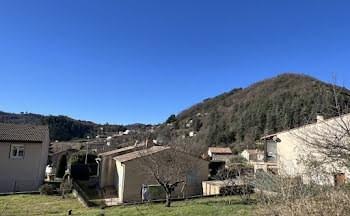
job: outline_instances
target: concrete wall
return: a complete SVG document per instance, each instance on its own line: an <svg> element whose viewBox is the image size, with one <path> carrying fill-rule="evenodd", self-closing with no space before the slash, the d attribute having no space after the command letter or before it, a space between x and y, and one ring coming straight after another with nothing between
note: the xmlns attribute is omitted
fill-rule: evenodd
<svg viewBox="0 0 350 216"><path fill-rule="evenodd" d="M212 156L212 160L223 161L227 162L231 159L232 155L233 154L217 154L213 153Z"/></svg>
<svg viewBox="0 0 350 216"><path fill-rule="evenodd" d="M36 191L43 182L45 177L45 169L47 161L49 141L48 133L43 143L2 142L0 142L0 192L13 192L16 181L16 191ZM12 144L24 144L25 148L24 159L14 159L10 158L10 149Z"/></svg>
<svg viewBox="0 0 350 216"><path fill-rule="evenodd" d="M114 159L113 161L113 156L105 156L104 158L103 156L101 162L100 167L101 165L100 172L100 187L102 188L106 186L110 186L114 185L114 181L115 169L116 165Z"/></svg>
<svg viewBox="0 0 350 216"><path fill-rule="evenodd" d="M123 192L123 197L119 200L122 202L130 202L141 201L141 188L143 184L149 185L152 184L158 184L156 180L151 176L146 174L146 172L142 170L141 161L139 158L134 160L130 161L124 163L125 167L125 172L124 185L120 180L119 184L123 184L122 192ZM187 184L184 191L184 195L187 196L199 195L202 194L202 181L206 181L208 178L209 169L208 171L208 162L201 159L197 159L199 160L199 164L198 168L196 172L197 176L197 181L194 185ZM184 196L181 192L183 186L181 183L175 190L172 196L175 197ZM117 162L117 167L121 166Z"/></svg>

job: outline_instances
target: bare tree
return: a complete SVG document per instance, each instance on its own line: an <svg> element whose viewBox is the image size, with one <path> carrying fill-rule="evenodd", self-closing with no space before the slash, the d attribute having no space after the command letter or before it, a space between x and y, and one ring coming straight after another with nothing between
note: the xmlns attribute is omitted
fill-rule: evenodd
<svg viewBox="0 0 350 216"><path fill-rule="evenodd" d="M333 180L335 173L350 171L350 125L349 102L350 95L349 91L344 88L336 86L335 78L332 91L320 92L320 94L327 94L332 103L332 105L320 111L317 123L309 124L289 133L299 140L298 153L300 157L296 169L302 166L303 175L310 178L310 184L302 184L302 179L294 176L282 175L273 175L266 173L261 177L257 177L255 185L261 190L260 200L263 205L259 214L264 215L347 215L349 211L349 190L345 187L329 187L330 180ZM316 117L316 113L312 113L312 118ZM328 117L328 119L323 119L322 115ZM315 106L320 106L316 103Z"/></svg>
<svg viewBox="0 0 350 216"><path fill-rule="evenodd" d="M177 186L179 186L181 183L186 184L189 176L197 169L199 160L200 151L200 147L185 139L178 139L165 146L154 146L150 148L145 149L140 152L143 163L141 165L144 169L147 175L156 180L161 186L164 190L166 195L166 202L165 206L170 208L172 194ZM158 153L154 153L155 150Z"/></svg>
<svg viewBox="0 0 350 216"><path fill-rule="evenodd" d="M323 113L319 113L318 120L317 118L319 124L315 124L302 128L301 132L292 134L301 140L307 150L305 155L301 159L301 163L310 171L314 170L315 171L326 173L334 172L334 170L349 170L350 166L350 122L349 103L350 94L349 91L336 85L336 80L335 77L331 95L332 105L326 109ZM325 121L322 116L335 116Z"/></svg>

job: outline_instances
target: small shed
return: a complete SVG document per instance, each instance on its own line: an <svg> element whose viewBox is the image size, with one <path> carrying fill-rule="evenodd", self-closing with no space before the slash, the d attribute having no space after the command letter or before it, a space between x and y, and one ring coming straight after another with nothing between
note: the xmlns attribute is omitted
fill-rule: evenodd
<svg viewBox="0 0 350 216"><path fill-rule="evenodd" d="M230 148L214 147L209 147L208 151L208 155L213 159L211 160L223 161L228 162L232 156L232 152Z"/></svg>

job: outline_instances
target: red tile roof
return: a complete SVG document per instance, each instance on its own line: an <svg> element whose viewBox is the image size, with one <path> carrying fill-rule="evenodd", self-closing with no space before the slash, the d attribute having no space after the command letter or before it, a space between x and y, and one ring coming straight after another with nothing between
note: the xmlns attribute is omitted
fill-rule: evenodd
<svg viewBox="0 0 350 216"><path fill-rule="evenodd" d="M5 141L12 142L18 141L29 142L40 142L44 141L45 137L48 133L48 127L43 125L39 125L17 124L10 124L0 123L0 142L7 142Z"/></svg>
<svg viewBox="0 0 350 216"><path fill-rule="evenodd" d="M212 153L219 154L232 154L232 152L230 148L213 147L209 147L209 151Z"/></svg>

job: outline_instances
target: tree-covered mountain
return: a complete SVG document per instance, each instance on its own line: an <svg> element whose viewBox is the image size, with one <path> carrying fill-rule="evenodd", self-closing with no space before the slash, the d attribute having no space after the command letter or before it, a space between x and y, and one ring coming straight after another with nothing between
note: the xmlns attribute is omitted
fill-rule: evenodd
<svg viewBox="0 0 350 216"><path fill-rule="evenodd" d="M157 138L166 142L176 137L182 136L188 136L191 131L197 133L192 139L196 142L209 146L228 146L237 151L241 151L244 148L248 147L252 148L256 147L255 141L259 139L264 133L272 133L300 126L315 121L318 113L323 114L325 118L335 116L333 88L331 84L327 84L309 76L289 73L286 73L269 79L258 82L246 88L233 89L229 92L225 93L213 98L210 98L183 111L176 116L170 116L166 122L158 127L156 133ZM346 108L350 101L350 91L344 88L336 87L340 91L339 98L339 103Z"/></svg>
<svg viewBox="0 0 350 216"><path fill-rule="evenodd" d="M16 114L0 112L0 122L11 123L25 123L44 124L49 126L51 140L58 140L62 141L85 137L89 135L101 134L100 128L103 127L103 132L112 132L123 131L128 129L140 132L129 136L119 137L116 144L129 142L133 144L137 140L149 138L165 143L179 137L186 137L196 143L207 146L228 146L237 152L247 147L251 148L256 147L255 141L259 139L264 133L272 133L300 126L315 121L318 113L322 113L326 119L335 115L333 86L306 75L288 73L258 82L246 88L237 88L213 98L209 98L181 112L177 116L172 115L161 125L150 125L136 124L124 126L118 125L102 125L87 121L76 120L65 116L44 116L36 114L26 113ZM350 91L344 88L337 87L339 104L344 107L349 107L350 101ZM196 136L190 137L194 132ZM350 111L344 109L344 113Z"/></svg>
<svg viewBox="0 0 350 216"><path fill-rule="evenodd" d="M100 128L103 127L103 133L116 132L121 131L125 131L126 127L119 125L115 125L103 124L105 125L98 124L88 121L83 121L70 118L62 115L56 116L51 115L47 116L37 114L29 113L20 113L20 114L1 112L0 110L0 123L28 124L37 124L48 125L50 133L50 139L53 140L68 141L73 139L82 138L86 138L87 135L94 136L101 133Z"/></svg>

